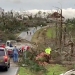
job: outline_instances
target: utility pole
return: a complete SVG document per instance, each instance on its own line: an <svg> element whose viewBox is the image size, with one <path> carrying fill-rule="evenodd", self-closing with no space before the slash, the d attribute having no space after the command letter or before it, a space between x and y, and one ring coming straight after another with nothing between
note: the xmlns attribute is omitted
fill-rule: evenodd
<svg viewBox="0 0 75 75"><path fill-rule="evenodd" d="M66 40L66 26L65 24L64 29L63 39L63 43L65 46Z"/></svg>
<svg viewBox="0 0 75 75"><path fill-rule="evenodd" d="M57 9L57 14L55 18L56 18L55 29L56 27L56 39L55 43L57 46L58 38L58 29L57 31L58 25L58 18L59 14L58 16L58 11Z"/></svg>
<svg viewBox="0 0 75 75"><path fill-rule="evenodd" d="M59 43L60 53L62 49L62 6L61 4L61 8L58 7L54 7L60 9L61 14L60 12L59 16L60 14L60 19L59 24L60 22L59 29Z"/></svg>
<svg viewBox="0 0 75 75"><path fill-rule="evenodd" d="M59 10L61 10L60 19L60 33L59 40L60 44L59 42L60 45L60 49L61 48L62 42L62 9Z"/></svg>
<svg viewBox="0 0 75 75"><path fill-rule="evenodd" d="M56 26L55 24L56 28L56 46L57 44L57 17L56 20Z"/></svg>
<svg viewBox="0 0 75 75"><path fill-rule="evenodd" d="M59 29L59 46L61 50L62 42L62 8L55 7L61 10L59 11L61 12L60 15L60 19L59 24L60 22ZM56 26L57 26L57 25L56 24Z"/></svg>

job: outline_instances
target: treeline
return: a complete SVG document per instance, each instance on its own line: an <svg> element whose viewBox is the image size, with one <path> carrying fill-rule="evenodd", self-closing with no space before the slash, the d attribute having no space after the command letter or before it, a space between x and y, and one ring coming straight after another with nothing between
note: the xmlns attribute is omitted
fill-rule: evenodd
<svg viewBox="0 0 75 75"><path fill-rule="evenodd" d="M34 19L31 15L29 16L28 17L28 18L23 17L23 18L20 16L16 17L10 16L6 16L2 15L4 16L0 17L0 39L6 40L9 39L16 39L15 34L21 32L21 31L25 31L28 30L28 27L32 27L41 26L42 24L42 26L46 25L46 20L40 17L38 18L34 17Z"/></svg>
<svg viewBox="0 0 75 75"><path fill-rule="evenodd" d="M24 30L25 30L29 29L27 28L22 20L18 20L18 19L14 17L13 17L4 16L0 17L0 39L3 40L12 39L16 39L15 34L20 32Z"/></svg>
<svg viewBox="0 0 75 75"><path fill-rule="evenodd" d="M68 34L70 34L70 36L74 38L75 34L75 18L71 18L73 19L67 19L66 22L66 29Z"/></svg>

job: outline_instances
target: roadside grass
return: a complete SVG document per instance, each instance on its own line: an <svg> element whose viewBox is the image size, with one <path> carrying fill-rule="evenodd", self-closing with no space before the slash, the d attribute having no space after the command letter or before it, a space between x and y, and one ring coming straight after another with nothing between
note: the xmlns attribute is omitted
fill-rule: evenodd
<svg viewBox="0 0 75 75"><path fill-rule="evenodd" d="M55 38L56 36L55 28L53 26L52 28L48 28L46 34L47 38Z"/></svg>
<svg viewBox="0 0 75 75"><path fill-rule="evenodd" d="M68 67L63 67L62 65L56 64L50 64L44 67L48 68L46 69L49 71L45 74L48 75L59 75L63 73L64 73L69 70ZM31 72L28 68L22 67L20 67L18 74L21 75L35 75L36 74L37 75L37 73L35 73ZM43 75L43 74L42 73L42 75Z"/></svg>
<svg viewBox="0 0 75 75"><path fill-rule="evenodd" d="M24 67L20 67L18 74L19 75L34 75L29 69Z"/></svg>
<svg viewBox="0 0 75 75"><path fill-rule="evenodd" d="M15 37L16 38L24 31L18 31L20 32L16 32L14 33ZM15 40L16 40L17 39L15 39Z"/></svg>
<svg viewBox="0 0 75 75"><path fill-rule="evenodd" d="M55 28L54 27L52 28L47 28L49 27L46 28L43 28L35 32L31 40L31 42L39 42L39 39L38 38L42 36L42 33L45 33L46 35L47 38L55 38L56 37ZM42 38L41 42L43 40ZM45 30L45 29L46 29L46 33Z"/></svg>
<svg viewBox="0 0 75 75"><path fill-rule="evenodd" d="M18 33L16 33L15 36L17 37L22 33L20 32Z"/></svg>
<svg viewBox="0 0 75 75"><path fill-rule="evenodd" d="M45 37L50 39L51 38L55 38L56 36L55 27L50 27L52 28L48 27L47 28L43 28L35 32L31 40L31 42L38 43L41 41L42 43L44 41L44 37L41 35L45 34L44 36L47 36ZM44 34L42 34L42 33L43 33ZM40 40L40 38L41 38L41 39Z"/></svg>
<svg viewBox="0 0 75 75"><path fill-rule="evenodd" d="M39 29L41 30L36 31L33 36L31 40L31 42L33 42L37 43L39 40L38 39L40 32L44 29Z"/></svg>
<svg viewBox="0 0 75 75"><path fill-rule="evenodd" d="M66 72L68 69L68 67L63 67L62 65L56 64L51 64L45 67L49 70L48 71L47 75L59 75Z"/></svg>

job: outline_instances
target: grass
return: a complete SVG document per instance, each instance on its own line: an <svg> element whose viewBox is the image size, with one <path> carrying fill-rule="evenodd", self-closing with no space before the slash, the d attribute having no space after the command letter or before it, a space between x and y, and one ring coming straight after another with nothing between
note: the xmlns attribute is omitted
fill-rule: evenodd
<svg viewBox="0 0 75 75"><path fill-rule="evenodd" d="M22 33L20 32L21 33L16 33L15 36L17 37Z"/></svg>
<svg viewBox="0 0 75 75"><path fill-rule="evenodd" d="M59 74L64 73L69 69L66 67L61 66L63 65L56 64L51 64L46 66L47 70L48 70L47 75L61 75ZM20 75L35 75L35 74L31 72L28 68L20 67L20 69L18 73Z"/></svg>
<svg viewBox="0 0 75 75"><path fill-rule="evenodd" d="M28 68L20 67L18 74L21 75L34 75Z"/></svg>
<svg viewBox="0 0 75 75"><path fill-rule="evenodd" d="M55 28L48 28L46 34L47 37L50 38L55 38L56 36L55 32Z"/></svg>
<svg viewBox="0 0 75 75"><path fill-rule="evenodd" d="M47 69L48 67L48 71L47 75L59 75L66 72L68 69L67 67L63 67L62 65L56 64L51 65L53 64L49 65L48 65Z"/></svg>
<svg viewBox="0 0 75 75"><path fill-rule="evenodd" d="M52 28L46 28L47 32L46 33L47 38L55 38L56 36L55 28L54 27ZM34 42L38 42L38 37L40 34L43 35L40 33L44 32L45 34L44 29L41 29L37 31L36 32L33 36L31 41Z"/></svg>
<svg viewBox="0 0 75 75"><path fill-rule="evenodd" d="M33 36L31 40L33 42L38 42L38 37L40 33L42 30L41 28L40 30L36 31Z"/></svg>

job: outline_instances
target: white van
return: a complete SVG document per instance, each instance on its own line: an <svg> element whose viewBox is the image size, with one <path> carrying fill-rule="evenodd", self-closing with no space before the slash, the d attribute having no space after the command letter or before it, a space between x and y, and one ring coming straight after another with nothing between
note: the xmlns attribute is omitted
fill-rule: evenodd
<svg viewBox="0 0 75 75"><path fill-rule="evenodd" d="M6 50L8 51L8 55L11 56L13 56L13 52L14 44L17 42L14 40L7 40L6 43Z"/></svg>

